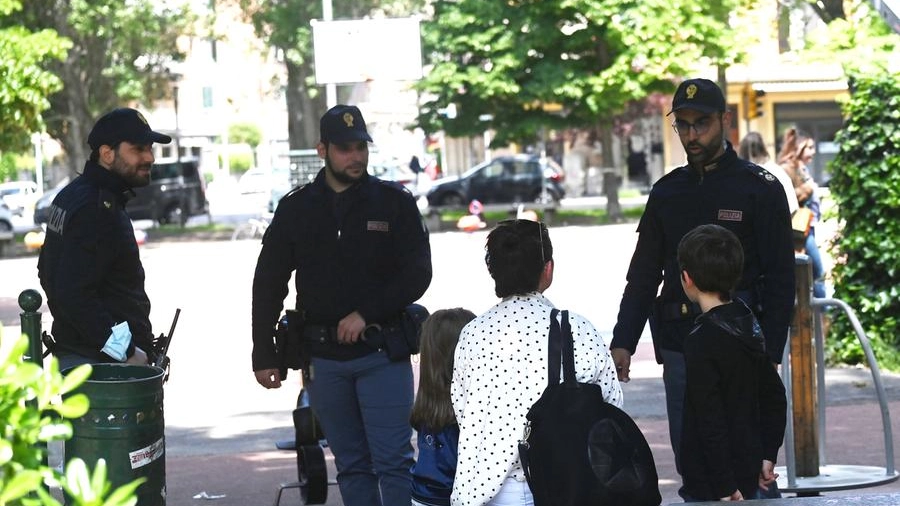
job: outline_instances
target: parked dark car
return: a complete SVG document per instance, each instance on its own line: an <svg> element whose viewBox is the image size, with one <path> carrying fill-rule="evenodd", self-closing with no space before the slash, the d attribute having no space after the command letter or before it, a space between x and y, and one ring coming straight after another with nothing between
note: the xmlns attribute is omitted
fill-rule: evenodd
<svg viewBox="0 0 900 506"><path fill-rule="evenodd" d="M159 159L151 168L151 181L149 185L134 189L136 195L126 204L126 209L133 220L151 219L163 224L184 224L189 217L208 213L205 182L199 170L198 161L194 159L182 159L180 163L176 160ZM44 224L48 218L50 205L62 186L44 192L35 205L34 218L35 224Z"/></svg>
<svg viewBox="0 0 900 506"><path fill-rule="evenodd" d="M192 216L207 214L209 209L206 194L205 182L199 170L198 160L182 158L180 162L174 159L158 159L151 169L151 181L149 185L134 189L136 196L128 201L126 209L133 220L149 219L157 221L161 224L183 224Z"/></svg>
<svg viewBox="0 0 900 506"><path fill-rule="evenodd" d="M495 158L471 168L460 176L451 176L435 180L426 197L430 206L462 207L477 199L484 204L499 203L540 202L548 203L558 201L564 197L565 191L562 185L564 177L562 170L556 163L549 159L542 160L538 155L514 155Z"/></svg>

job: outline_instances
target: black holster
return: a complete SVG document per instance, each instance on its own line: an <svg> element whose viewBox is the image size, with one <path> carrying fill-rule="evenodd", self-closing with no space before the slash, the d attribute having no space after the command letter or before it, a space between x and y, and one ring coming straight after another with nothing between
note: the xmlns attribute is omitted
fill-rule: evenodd
<svg viewBox="0 0 900 506"><path fill-rule="evenodd" d="M279 361L279 372L282 380L286 377L288 369L308 371L309 362L309 352L303 337L304 318L302 312L294 310L287 310L276 325L275 336L276 351Z"/></svg>

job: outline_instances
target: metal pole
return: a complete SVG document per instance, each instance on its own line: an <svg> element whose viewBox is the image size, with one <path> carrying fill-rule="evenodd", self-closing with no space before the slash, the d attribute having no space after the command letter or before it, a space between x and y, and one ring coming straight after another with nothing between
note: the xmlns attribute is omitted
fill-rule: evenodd
<svg viewBox="0 0 900 506"><path fill-rule="evenodd" d="M18 302L23 311L20 315L22 333L27 335L29 343L27 359L41 366L43 365L43 349L41 339L41 313L38 312L42 304L42 297L38 291L31 289L26 289L19 294Z"/></svg>
<svg viewBox="0 0 900 506"><path fill-rule="evenodd" d="M337 104L336 84L332 83L328 83L326 86L326 104L329 109ZM323 16L323 21L333 21L333 11L332 0L322 0Z"/></svg>
<svg viewBox="0 0 900 506"><path fill-rule="evenodd" d="M173 87L174 106L175 124L175 139L176 160L180 171L181 163L180 129L179 120L179 87L176 81Z"/></svg>
<svg viewBox="0 0 900 506"><path fill-rule="evenodd" d="M43 135L42 132L37 132L32 134L31 139L34 147L35 169L35 177L37 185L37 196L39 197L43 194L44 190L43 162L42 143L42 139Z"/></svg>
<svg viewBox="0 0 900 506"><path fill-rule="evenodd" d="M39 310L43 302L41 294L37 291L33 289L26 289L19 294L18 301L19 305L24 311L20 313L21 331L28 336L28 355L24 358L33 362L43 368L43 348L41 338L41 314ZM42 460L43 465L49 465L49 456L46 443L41 442L37 444L42 450L43 457ZM37 403L35 399L29 402Z"/></svg>

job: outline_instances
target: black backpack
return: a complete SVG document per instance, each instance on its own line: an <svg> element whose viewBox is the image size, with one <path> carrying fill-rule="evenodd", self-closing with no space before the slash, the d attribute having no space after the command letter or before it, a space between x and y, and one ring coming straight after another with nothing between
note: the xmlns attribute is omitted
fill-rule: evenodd
<svg viewBox="0 0 900 506"><path fill-rule="evenodd" d="M551 314L548 360L548 385L539 399L528 412L525 436L519 443L520 460L537 506L658 506L662 501L658 486L658 478L651 450L642 433L627 413L604 401L602 388L598 385L576 382L574 362L574 344L566 310L562 312L562 328L556 318L559 311L554 309ZM564 372L564 382L560 383L560 361Z"/></svg>

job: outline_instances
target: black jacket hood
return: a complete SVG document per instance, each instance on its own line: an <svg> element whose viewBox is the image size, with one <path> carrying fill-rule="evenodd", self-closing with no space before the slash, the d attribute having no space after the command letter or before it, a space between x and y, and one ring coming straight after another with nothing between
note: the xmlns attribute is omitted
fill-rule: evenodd
<svg viewBox="0 0 900 506"><path fill-rule="evenodd" d="M753 351L765 352L765 341L762 330L757 319L747 305L738 298L733 301L713 308L697 317L696 321L698 325L705 322L715 325L730 335L738 339L744 346Z"/></svg>

